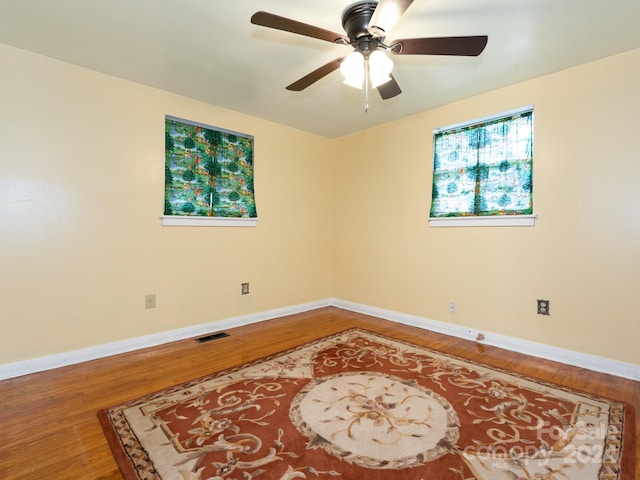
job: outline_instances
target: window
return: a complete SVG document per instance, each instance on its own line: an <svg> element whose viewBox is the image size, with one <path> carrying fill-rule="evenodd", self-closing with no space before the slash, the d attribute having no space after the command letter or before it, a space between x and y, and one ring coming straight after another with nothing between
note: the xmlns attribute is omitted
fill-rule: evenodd
<svg viewBox="0 0 640 480"><path fill-rule="evenodd" d="M166 116L165 121L165 197L163 225L229 225L250 226L255 225L256 215L253 178L253 137L177 118Z"/></svg>
<svg viewBox="0 0 640 480"><path fill-rule="evenodd" d="M451 221L439 222L445 226L468 224L456 221L472 218L479 224L501 225L500 219L517 220L510 224L523 225L533 224L532 178L533 146L533 107L522 109L467 123L447 127L434 131L434 167L430 216L431 224L438 224L438 219Z"/></svg>

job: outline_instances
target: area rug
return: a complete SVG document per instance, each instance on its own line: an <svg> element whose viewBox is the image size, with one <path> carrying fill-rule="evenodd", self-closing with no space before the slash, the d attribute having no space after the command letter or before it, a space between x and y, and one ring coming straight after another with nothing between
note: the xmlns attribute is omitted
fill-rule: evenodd
<svg viewBox="0 0 640 480"><path fill-rule="evenodd" d="M102 426L125 480L251 480L329 479L362 480L488 480L632 480L634 473L634 426L631 406L526 378L360 329L351 329L263 359L163 390L98 412Z"/></svg>

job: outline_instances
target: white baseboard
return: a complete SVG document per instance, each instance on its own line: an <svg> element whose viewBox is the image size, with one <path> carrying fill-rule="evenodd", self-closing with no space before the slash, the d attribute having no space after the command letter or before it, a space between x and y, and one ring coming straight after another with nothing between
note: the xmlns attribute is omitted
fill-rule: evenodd
<svg viewBox="0 0 640 480"><path fill-rule="evenodd" d="M67 352L35 358L24 361L0 365L0 380L57 368L150 347L199 336L209 333L251 324L271 319L303 312L332 305L330 300L323 300L251 314L226 319L193 326L125 340Z"/></svg>
<svg viewBox="0 0 640 480"><path fill-rule="evenodd" d="M476 339L477 331L463 326L337 299L328 299L220 320L208 323L110 343L68 352L46 356L0 366L0 380L75 364L194 337L209 333L247 325L328 306L332 306L427 330L473 341ZM485 337L481 343L534 356L638 381L640 380L640 366L511 337L496 334L482 330Z"/></svg>
<svg viewBox="0 0 640 480"><path fill-rule="evenodd" d="M640 366L592 355L493 333L481 330L485 337L480 343L562 363L638 381L640 377ZM331 304L339 308L369 315L435 332L470 340L475 341L478 330L426 318L383 309L337 299L332 299Z"/></svg>

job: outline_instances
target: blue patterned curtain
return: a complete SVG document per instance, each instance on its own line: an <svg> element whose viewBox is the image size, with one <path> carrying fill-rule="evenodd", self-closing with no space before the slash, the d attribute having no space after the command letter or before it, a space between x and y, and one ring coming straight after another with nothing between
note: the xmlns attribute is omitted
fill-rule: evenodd
<svg viewBox="0 0 640 480"><path fill-rule="evenodd" d="M431 217L506 215L533 214L532 193L533 128L533 112L529 110L517 114L492 120L484 123L437 132L434 137L434 163Z"/></svg>

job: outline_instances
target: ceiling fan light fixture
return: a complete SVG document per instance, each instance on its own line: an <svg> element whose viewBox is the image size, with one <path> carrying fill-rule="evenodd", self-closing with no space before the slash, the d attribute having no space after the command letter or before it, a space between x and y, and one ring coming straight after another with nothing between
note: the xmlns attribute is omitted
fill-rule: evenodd
<svg viewBox="0 0 640 480"><path fill-rule="evenodd" d="M340 66L341 75L343 75L345 84L359 89L363 88L365 73L365 60L363 54L357 51L354 51L346 57Z"/></svg>
<svg viewBox="0 0 640 480"><path fill-rule="evenodd" d="M392 79L390 75L393 69L393 62L382 50L376 50L370 53L369 60L368 58L370 80L372 88L375 88L386 83Z"/></svg>

